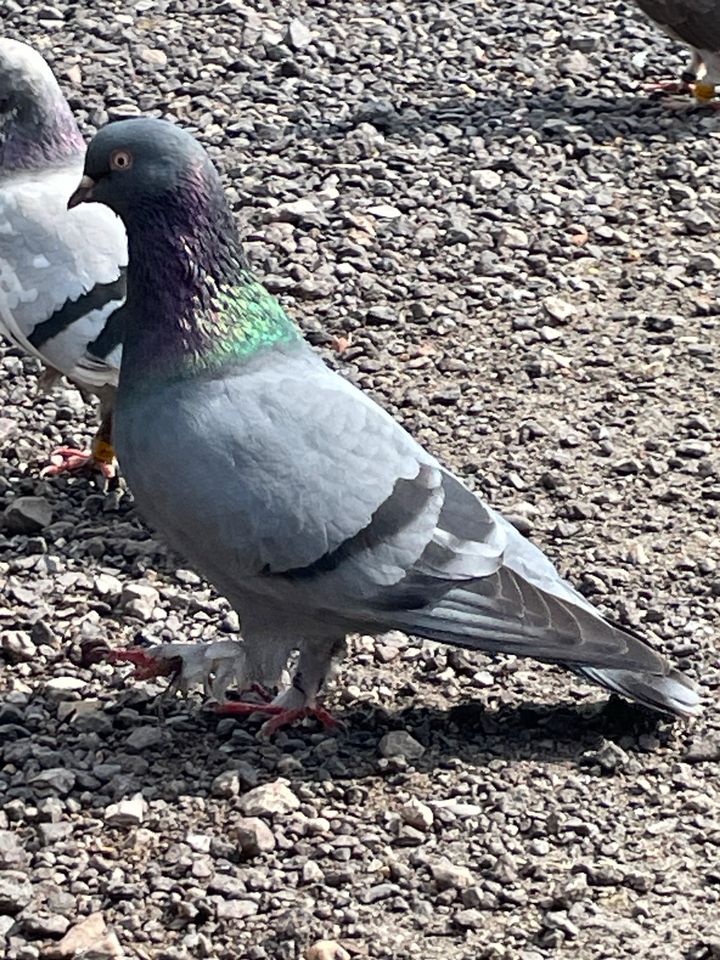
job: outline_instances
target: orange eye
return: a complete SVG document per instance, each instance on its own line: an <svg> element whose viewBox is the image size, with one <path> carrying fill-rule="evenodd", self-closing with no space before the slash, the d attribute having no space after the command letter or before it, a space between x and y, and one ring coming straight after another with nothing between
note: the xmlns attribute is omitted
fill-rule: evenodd
<svg viewBox="0 0 720 960"><path fill-rule="evenodd" d="M112 170L124 171L128 169L132 166L133 160L132 154L128 151L123 149L119 149L112 152L110 156L110 166Z"/></svg>

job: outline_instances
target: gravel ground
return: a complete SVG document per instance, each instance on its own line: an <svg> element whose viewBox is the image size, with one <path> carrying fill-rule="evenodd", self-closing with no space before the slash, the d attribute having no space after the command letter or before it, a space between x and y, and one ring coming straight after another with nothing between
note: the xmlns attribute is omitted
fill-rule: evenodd
<svg viewBox="0 0 720 960"><path fill-rule="evenodd" d="M648 100L641 84L680 72L686 56L624 3L406 3L108 0L94 13L86 3L3 0L4 32L37 45L54 66L86 131L131 109L177 118L197 131L221 166L255 266L334 364L365 387L493 503L514 517L606 613L644 630L704 687L708 710L690 724L660 722L555 669L507 657L494 661L399 637L358 638L327 701L347 727L332 737L309 724L262 743L255 724L204 714L199 697L166 702L159 722L155 684L132 684L125 669L80 666L79 642L211 638L237 631L237 617L143 527L126 492L101 492L85 479L39 480L39 466L54 443L90 441L94 415L72 388L38 396L35 363L6 348L0 358L0 511L8 507L0 537L1 696L0 933L8 960L77 956L90 945L95 957L220 958L374 958L707 960L720 957L720 827L717 614L720 580L717 247L720 231L719 115L678 100Z"/></svg>

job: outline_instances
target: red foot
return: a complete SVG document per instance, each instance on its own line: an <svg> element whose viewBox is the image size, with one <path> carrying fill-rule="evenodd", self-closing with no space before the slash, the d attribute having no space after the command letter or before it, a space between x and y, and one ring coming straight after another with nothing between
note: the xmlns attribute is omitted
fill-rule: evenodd
<svg viewBox="0 0 720 960"><path fill-rule="evenodd" d="M70 447L63 447L54 450L51 456L51 463L41 471L41 476L55 476L65 473L70 473L91 470L100 472L105 478L110 479L114 478L116 472L114 463L108 463L96 457L93 453Z"/></svg>
<svg viewBox="0 0 720 960"><path fill-rule="evenodd" d="M144 680L162 676L175 676L181 668L180 658L162 658L154 657L142 649L129 648L108 652L105 659L111 662L129 662L135 666L134 679Z"/></svg>
<svg viewBox="0 0 720 960"><path fill-rule="evenodd" d="M280 729L308 716L312 716L319 720L326 729L332 729L338 726L338 722L328 711L321 707L311 707L289 710L277 705L269 704L257 704L240 701L228 702L217 705L216 712L222 714L243 714L247 715L260 712L273 715L273 719L267 721L261 728L264 735L271 735Z"/></svg>
<svg viewBox="0 0 720 960"><path fill-rule="evenodd" d="M688 94L692 93L690 84L680 79L673 79L671 80L662 80L649 83L644 86L645 91L649 94L656 93L665 93Z"/></svg>

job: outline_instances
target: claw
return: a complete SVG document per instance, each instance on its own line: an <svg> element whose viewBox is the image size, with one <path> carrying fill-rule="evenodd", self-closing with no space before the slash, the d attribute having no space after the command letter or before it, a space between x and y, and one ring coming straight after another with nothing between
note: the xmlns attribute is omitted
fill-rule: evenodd
<svg viewBox="0 0 720 960"><path fill-rule="evenodd" d="M261 735L269 737L280 729L306 717L310 716L320 721L326 730L332 730L339 727L339 723L328 711L321 707L307 707L294 710L282 710L274 717L263 724L260 731Z"/></svg>
<svg viewBox="0 0 720 960"><path fill-rule="evenodd" d="M257 682L252 682L249 687L249 691L259 696L264 703L269 703L273 698L271 693L261 684Z"/></svg>
<svg viewBox="0 0 720 960"><path fill-rule="evenodd" d="M259 704L242 701L219 703L215 709L216 713L225 715L230 714L237 714L250 715L256 713L264 713L272 715L272 719L265 722L261 728L261 735L270 736L280 729L306 717L312 716L319 720L326 729L335 729L339 724L326 709L318 706L295 709L287 709L281 706L270 703Z"/></svg>

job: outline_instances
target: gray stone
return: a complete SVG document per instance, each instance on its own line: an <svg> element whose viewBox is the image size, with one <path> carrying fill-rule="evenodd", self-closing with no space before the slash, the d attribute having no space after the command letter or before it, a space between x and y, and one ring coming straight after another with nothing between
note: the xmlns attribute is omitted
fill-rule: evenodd
<svg viewBox="0 0 720 960"><path fill-rule="evenodd" d="M36 939L61 938L68 928L71 922L67 918L59 914L44 912L40 906L36 908L26 909L22 915L22 929L25 936L29 939Z"/></svg>
<svg viewBox="0 0 720 960"><path fill-rule="evenodd" d="M235 770L225 770L216 776L213 780L211 786L211 793L217 797L230 798L238 795L240 791L240 774Z"/></svg>
<svg viewBox="0 0 720 960"><path fill-rule="evenodd" d="M126 743L127 747L132 750L141 753L159 746L164 742L164 735L161 727L156 724L152 725L143 725L135 728L127 738Z"/></svg>
<svg viewBox="0 0 720 960"><path fill-rule="evenodd" d="M42 530L52 522L52 507L44 497L24 496L14 499L5 510L5 525L10 533L29 534L36 533Z"/></svg>
<svg viewBox="0 0 720 960"><path fill-rule="evenodd" d="M717 229L717 224L715 220L699 207L695 207L685 215L684 220L687 231L692 235L703 236L713 232Z"/></svg>
<svg viewBox="0 0 720 960"><path fill-rule="evenodd" d="M15 871L2 870L0 874L0 913L14 916L22 910L32 899L33 889L25 874Z"/></svg>
<svg viewBox="0 0 720 960"><path fill-rule="evenodd" d="M405 731L391 731L381 738L379 745L380 754L386 758L395 757L403 757L408 760L420 759L425 752L426 748Z"/></svg>
<svg viewBox="0 0 720 960"><path fill-rule="evenodd" d="M30 783L36 791L53 792L63 796L69 793L73 789L76 780L76 776L75 772L66 768L59 767L44 770L30 778Z"/></svg>
<svg viewBox="0 0 720 960"><path fill-rule="evenodd" d="M30 634L22 630L9 630L0 633L0 649L5 660L12 664L28 662L32 661L37 655L37 646L32 640Z"/></svg>
<svg viewBox="0 0 720 960"><path fill-rule="evenodd" d="M23 867L30 859L20 839L19 835L10 830L0 830L0 867ZM19 815L24 816L24 809Z"/></svg>
<svg viewBox="0 0 720 960"><path fill-rule="evenodd" d="M691 459L699 459L708 456L712 453L713 447L711 443L706 441L689 439L683 441L677 445L676 450L677 455L683 457Z"/></svg>
<svg viewBox="0 0 720 960"><path fill-rule="evenodd" d="M312 33L308 28L300 19L294 18L289 24L287 30L285 39L288 46L297 51L302 50L310 44L312 40Z"/></svg>
<svg viewBox="0 0 720 960"><path fill-rule="evenodd" d="M232 826L232 834L237 840L244 856L251 858L265 852L269 852L275 849L276 841L273 833L264 821L257 817L251 816L236 821Z"/></svg>
<svg viewBox="0 0 720 960"><path fill-rule="evenodd" d="M404 822L421 831L427 831L432 827L434 820L434 815L430 807L415 798L403 806L399 812Z"/></svg>
<svg viewBox="0 0 720 960"><path fill-rule="evenodd" d="M469 908L457 912L452 919L455 925L465 930L473 930L484 927L486 922L486 916L478 909Z"/></svg>

